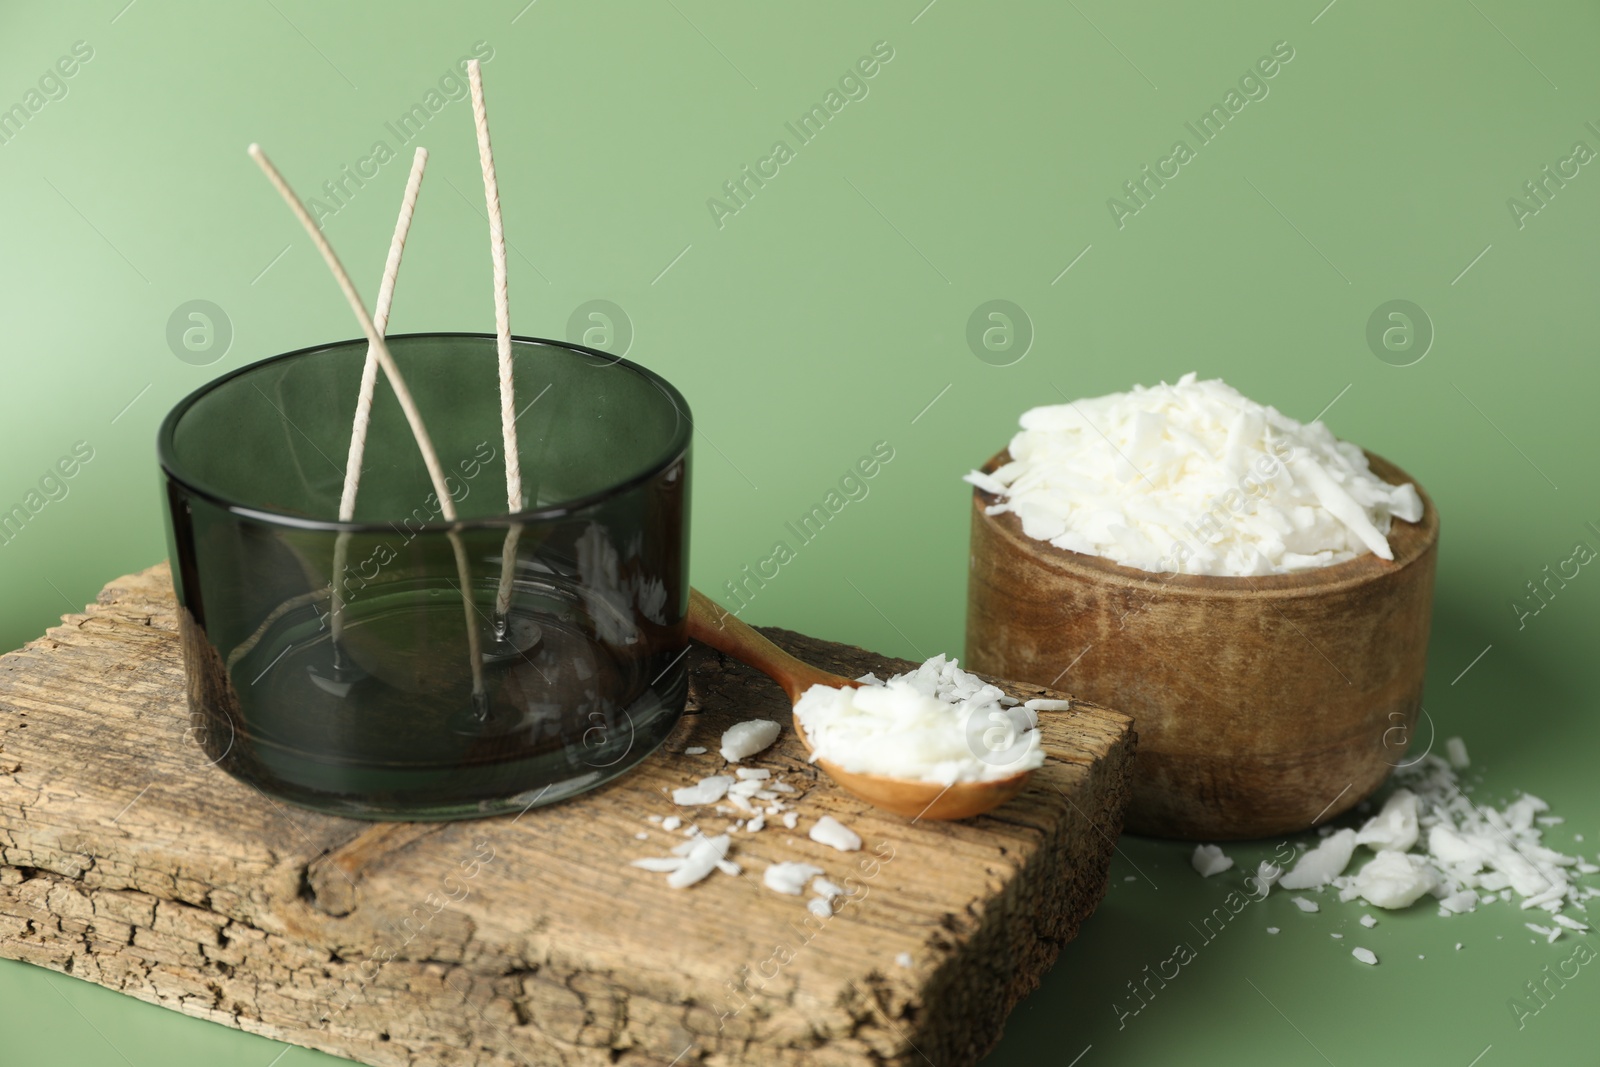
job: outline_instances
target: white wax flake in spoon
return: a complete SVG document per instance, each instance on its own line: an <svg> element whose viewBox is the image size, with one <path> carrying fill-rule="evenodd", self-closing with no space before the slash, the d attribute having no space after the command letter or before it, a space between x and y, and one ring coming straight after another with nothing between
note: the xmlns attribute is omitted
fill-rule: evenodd
<svg viewBox="0 0 1600 1067"><path fill-rule="evenodd" d="M809 832L810 839L832 847L840 851L856 851L862 847L862 838L833 817L825 815L821 817Z"/></svg>
<svg viewBox="0 0 1600 1067"><path fill-rule="evenodd" d="M1203 876L1208 877L1221 873L1232 868L1234 864L1233 859L1225 855L1218 846L1210 844L1197 845L1191 857L1191 862L1195 870Z"/></svg>
<svg viewBox="0 0 1600 1067"><path fill-rule="evenodd" d="M730 762L738 762L767 748L777 739L781 731L780 725L773 720L757 719L738 723L723 733L720 754Z"/></svg>
<svg viewBox="0 0 1600 1067"><path fill-rule="evenodd" d="M982 678L960 669L956 662L938 654L911 671L880 681L870 676L860 688L810 687L795 704L794 713L812 748L811 760L824 760L849 772L946 785L970 781L993 781L1010 778L1041 766L1044 761L1036 713Z"/></svg>

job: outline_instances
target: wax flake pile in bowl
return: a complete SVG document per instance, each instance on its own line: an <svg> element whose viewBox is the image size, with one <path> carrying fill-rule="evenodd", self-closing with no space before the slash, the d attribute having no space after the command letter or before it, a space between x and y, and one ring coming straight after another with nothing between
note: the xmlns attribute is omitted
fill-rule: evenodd
<svg viewBox="0 0 1600 1067"><path fill-rule="evenodd" d="M950 785L960 781L994 781L1042 766L1044 756L1037 728L1036 710L1055 710L1060 701L1018 701L939 654L912 671L882 681L870 674L861 677L862 688L810 687L793 708L812 748L811 760L824 759L849 772Z"/></svg>
<svg viewBox="0 0 1600 1067"><path fill-rule="evenodd" d="M1422 500L1413 485L1391 486L1372 473L1360 447L1336 439L1322 422L1304 424L1250 399L1220 380L1198 381L1192 372L1176 382L1026 411L1009 448L1011 460L991 474L973 470L964 480L999 498L988 514L1015 513L1028 537L1144 570L1234 576L1295 572L1335 564L1371 552L1384 559L1394 559L1387 537L1392 518L1415 522L1423 516Z"/></svg>

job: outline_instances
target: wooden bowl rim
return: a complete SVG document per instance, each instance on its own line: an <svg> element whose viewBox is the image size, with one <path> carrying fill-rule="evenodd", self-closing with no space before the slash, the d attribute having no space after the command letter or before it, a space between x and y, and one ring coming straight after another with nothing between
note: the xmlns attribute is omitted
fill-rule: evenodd
<svg viewBox="0 0 1600 1067"><path fill-rule="evenodd" d="M1388 578L1426 558L1437 545L1440 523L1433 501L1417 480L1378 454L1364 449L1373 473L1392 485L1412 483L1422 501L1425 512L1417 523L1394 519L1388 538L1397 558L1388 562L1369 552L1338 564L1293 573L1252 576L1179 574L1173 576L1118 564L1105 558L1065 549L1024 534L1019 517L1010 512L992 516L985 511L998 498L974 486L973 503L975 514L1001 534L1015 548L1057 569L1097 581L1147 590L1156 587L1169 594L1194 597L1291 598L1326 594ZM1011 459L1008 447L993 455L981 469L989 474Z"/></svg>

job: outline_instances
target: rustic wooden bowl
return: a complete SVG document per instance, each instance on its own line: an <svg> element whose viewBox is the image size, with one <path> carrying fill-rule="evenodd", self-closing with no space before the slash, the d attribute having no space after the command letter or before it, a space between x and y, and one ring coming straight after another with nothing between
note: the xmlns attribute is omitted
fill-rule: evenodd
<svg viewBox="0 0 1600 1067"><path fill-rule="evenodd" d="M1389 534L1393 563L1370 554L1315 571L1258 577L1170 576L1127 567L1028 538L1015 514L986 515L994 496L974 490L966 642L966 669L1062 689L1132 715L1138 736L1127 830L1153 836L1208 840L1252 838L1302 830L1345 811L1372 793L1403 758L1421 703L1439 525L1433 502L1418 486L1425 510L1419 523L1394 522ZM1414 480L1383 458L1367 453L1373 472L1393 485ZM1010 458L1003 450L983 468L991 472Z"/></svg>

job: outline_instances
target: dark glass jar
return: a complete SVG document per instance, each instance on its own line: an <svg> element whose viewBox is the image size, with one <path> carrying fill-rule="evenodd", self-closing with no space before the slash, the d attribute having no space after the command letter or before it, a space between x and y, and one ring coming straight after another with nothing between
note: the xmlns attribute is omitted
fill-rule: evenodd
<svg viewBox="0 0 1600 1067"><path fill-rule="evenodd" d="M388 341L434 443L457 518L449 522L394 394L379 376L353 520L337 521L366 341L343 342L270 358L216 380L177 404L161 426L158 447L167 492L169 540L184 648L192 731L217 765L275 797L327 812L364 818L449 819L517 811L566 797L615 777L648 755L669 733L684 708L691 422L686 401L668 382L635 364L576 346L519 337L514 343L517 448L522 470L523 508L508 509L495 339L474 333L395 336Z"/></svg>

